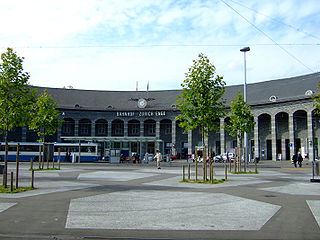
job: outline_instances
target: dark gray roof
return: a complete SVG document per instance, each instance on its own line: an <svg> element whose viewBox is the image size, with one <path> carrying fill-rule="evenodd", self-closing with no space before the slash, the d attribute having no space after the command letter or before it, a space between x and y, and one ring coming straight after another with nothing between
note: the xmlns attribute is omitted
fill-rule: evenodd
<svg viewBox="0 0 320 240"><path fill-rule="evenodd" d="M47 89L48 93L52 95L57 102L59 108L73 109L94 110L127 111L138 110L137 103L137 99L142 98L149 99L148 104L145 110L175 110L174 105L175 105L177 96L181 93L181 90L173 90L151 91L147 92L143 91L106 91L50 88L36 87L41 91ZM312 74L288 78L249 84L247 84L247 97L249 105L271 104L270 97L274 95L277 99L277 102L294 101L304 99L310 99L310 96L305 95L306 91L310 90L315 94L320 78L320 72ZM243 85L235 85L231 86L226 86L226 91L224 97L228 105L238 92L243 93Z"/></svg>

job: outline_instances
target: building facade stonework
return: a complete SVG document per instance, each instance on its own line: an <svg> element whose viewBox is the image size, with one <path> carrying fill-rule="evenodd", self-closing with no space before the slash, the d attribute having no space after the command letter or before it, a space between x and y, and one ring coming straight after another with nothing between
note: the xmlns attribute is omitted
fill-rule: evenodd
<svg viewBox="0 0 320 240"><path fill-rule="evenodd" d="M102 158L107 150L117 148L124 151L128 154L137 153L143 156L146 152L153 153L158 149L166 154L172 154L184 158L193 153L195 146L201 145L201 136L199 130L184 132L176 118L181 113L176 106L176 100L181 90L153 91L100 91L48 88L37 88L41 91L46 89L58 103L58 109L64 122L55 135L48 138L49 141L63 142L72 141L86 141L101 143L100 152ZM319 116L315 113L315 109L312 97L316 92L320 77L320 73L306 75L251 84L247 85L248 102L251 106L254 117L255 125L248 137L250 159L257 157L266 160L288 160L299 151L305 156L311 159L318 155L320 130ZM215 132L210 132L206 141L211 153L219 154L234 150L237 145L237 139L231 136L224 128L224 124L228 121L228 116L220 119L213 119L221 129ZM37 137L35 133L24 127L16 129L8 135L10 141L36 141ZM227 108L238 92L242 93L243 85L226 86L225 97Z"/></svg>

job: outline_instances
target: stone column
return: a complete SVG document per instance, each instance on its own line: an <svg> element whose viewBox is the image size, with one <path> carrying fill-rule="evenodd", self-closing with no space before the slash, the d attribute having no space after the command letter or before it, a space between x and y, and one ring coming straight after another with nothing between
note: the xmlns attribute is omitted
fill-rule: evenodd
<svg viewBox="0 0 320 240"><path fill-rule="evenodd" d="M192 154L192 130L189 130L188 133L188 153L189 155Z"/></svg>
<svg viewBox="0 0 320 240"><path fill-rule="evenodd" d="M112 134L112 121L110 121L108 122L107 131L107 135L110 137Z"/></svg>
<svg viewBox="0 0 320 240"><path fill-rule="evenodd" d="M277 153L276 146L277 142L276 129L276 124L275 115L273 116L271 116L271 136L272 152L272 160L275 161L277 160Z"/></svg>
<svg viewBox="0 0 320 240"><path fill-rule="evenodd" d="M225 145L225 135L224 122L224 118L220 118L220 144L221 154L226 152Z"/></svg>
<svg viewBox="0 0 320 240"><path fill-rule="evenodd" d="M160 138L160 121L156 121L156 141L155 145L156 149L160 150L161 151L159 142Z"/></svg>
<svg viewBox="0 0 320 240"><path fill-rule="evenodd" d="M171 131L172 131L171 135L172 151L172 155L176 155L176 119L173 119L172 122L172 127Z"/></svg>
<svg viewBox="0 0 320 240"><path fill-rule="evenodd" d="M95 136L95 129L96 125L94 120L93 119L91 126L91 135L89 136Z"/></svg>
<svg viewBox="0 0 320 240"><path fill-rule="evenodd" d="M307 138L308 140L307 145L307 149L309 157L309 160L313 160L314 156L314 143L313 130L313 126L312 111L308 111L307 114Z"/></svg>
<svg viewBox="0 0 320 240"><path fill-rule="evenodd" d="M255 116L254 119L255 124L254 127L254 157L261 157L259 153L260 153L259 148L259 131L258 116Z"/></svg>
<svg viewBox="0 0 320 240"><path fill-rule="evenodd" d="M293 113L290 113L289 116L289 136L290 152L290 158L291 160L294 153L295 153L294 134L294 120Z"/></svg>
<svg viewBox="0 0 320 240"><path fill-rule="evenodd" d="M141 121L140 124L140 137L143 137L144 135L144 121Z"/></svg>
<svg viewBox="0 0 320 240"><path fill-rule="evenodd" d="M124 121L124 137L128 137L128 121Z"/></svg>
<svg viewBox="0 0 320 240"><path fill-rule="evenodd" d="M75 120L75 127L74 132L74 136L79 136L79 120Z"/></svg>

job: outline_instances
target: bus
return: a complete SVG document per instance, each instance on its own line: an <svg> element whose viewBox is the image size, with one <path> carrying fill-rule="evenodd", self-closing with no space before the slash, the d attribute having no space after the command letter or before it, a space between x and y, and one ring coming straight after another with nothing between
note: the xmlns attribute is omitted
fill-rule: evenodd
<svg viewBox="0 0 320 240"><path fill-rule="evenodd" d="M51 162L53 157L56 162L59 158L60 161L71 162L93 162L99 160L98 149L98 143L45 143L45 148L44 155L49 156L49 159ZM16 161L17 147L19 143L19 161L30 161L31 159L36 160L39 158L39 153L40 147L42 147L44 143L30 142L8 142L8 161ZM5 143L1 141L0 150L0 160L4 161L5 157ZM80 151L78 150L80 146Z"/></svg>

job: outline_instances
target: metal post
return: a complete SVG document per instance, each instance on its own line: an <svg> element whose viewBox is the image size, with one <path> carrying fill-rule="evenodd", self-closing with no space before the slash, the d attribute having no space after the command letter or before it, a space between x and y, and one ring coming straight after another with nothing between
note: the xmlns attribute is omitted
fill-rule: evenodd
<svg viewBox="0 0 320 240"><path fill-rule="evenodd" d="M16 152L16 189L18 189L19 183L19 148L20 144L18 142Z"/></svg>
<svg viewBox="0 0 320 240"><path fill-rule="evenodd" d="M61 151L59 147L58 150L58 168L60 171L60 156L61 158L60 154L61 156Z"/></svg>
<svg viewBox="0 0 320 240"><path fill-rule="evenodd" d="M34 171L32 168L31 173L31 188L34 189Z"/></svg>
<svg viewBox="0 0 320 240"><path fill-rule="evenodd" d="M185 181L185 165L183 165L183 181Z"/></svg>
<svg viewBox="0 0 320 240"><path fill-rule="evenodd" d="M10 183L10 191L13 192L13 172L11 172L10 177L11 182Z"/></svg>
<svg viewBox="0 0 320 240"><path fill-rule="evenodd" d="M78 163L80 163L81 151L81 142L79 139L79 150ZM75 160L75 162L76 162L76 161Z"/></svg>
<svg viewBox="0 0 320 240"><path fill-rule="evenodd" d="M246 84L247 80L246 61L246 52L250 51L250 49L249 47L245 47L239 50L244 53L244 90L243 88L244 96L244 102L247 103L247 88ZM244 169L246 172L246 169L248 161L248 139L247 132L244 132ZM241 158L240 156L240 160L241 162Z"/></svg>

